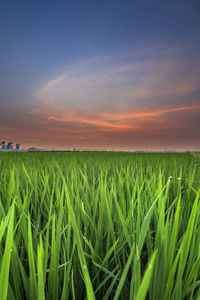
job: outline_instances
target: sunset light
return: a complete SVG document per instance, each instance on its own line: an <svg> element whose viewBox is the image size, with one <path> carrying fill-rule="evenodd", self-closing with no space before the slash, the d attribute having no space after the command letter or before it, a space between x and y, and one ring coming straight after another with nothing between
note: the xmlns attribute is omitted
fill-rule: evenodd
<svg viewBox="0 0 200 300"><path fill-rule="evenodd" d="M140 149L147 150L194 150L199 148L200 134L200 37L199 33L200 23L198 1L184 1L179 0L162 3L145 1L144 3L128 1L124 4L120 0L93 4L89 2L74 4L61 1L58 5L54 2L33 2L30 6L24 1L22 7L16 4L2 3L0 13L1 35L0 127L0 138L19 142L25 147L33 146L48 149L100 149L127 150L132 151Z"/></svg>

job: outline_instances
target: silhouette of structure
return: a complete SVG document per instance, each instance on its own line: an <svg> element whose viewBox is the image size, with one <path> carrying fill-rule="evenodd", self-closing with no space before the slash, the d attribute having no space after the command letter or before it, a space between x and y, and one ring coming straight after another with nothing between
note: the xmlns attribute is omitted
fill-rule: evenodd
<svg viewBox="0 0 200 300"><path fill-rule="evenodd" d="M7 146L7 150L12 150L13 148L12 144L13 146L13 142L8 142Z"/></svg>
<svg viewBox="0 0 200 300"><path fill-rule="evenodd" d="M6 149L6 142L4 141L3 140L0 144L1 145L1 149L4 150Z"/></svg>
<svg viewBox="0 0 200 300"><path fill-rule="evenodd" d="M20 149L20 144L16 144L16 146L15 150L19 151Z"/></svg>
<svg viewBox="0 0 200 300"><path fill-rule="evenodd" d="M20 148L21 144L18 143L14 144L12 143L14 142L10 142L6 143L6 141L2 141L1 143L0 141L0 151L10 152L11 151L19 152L30 151L42 151L44 150L34 147L33 147L26 149L22 149Z"/></svg>

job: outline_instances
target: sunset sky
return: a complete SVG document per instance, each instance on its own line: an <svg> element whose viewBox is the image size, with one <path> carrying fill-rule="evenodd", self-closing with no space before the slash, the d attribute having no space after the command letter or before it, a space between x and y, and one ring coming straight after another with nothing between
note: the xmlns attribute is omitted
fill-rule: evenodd
<svg viewBox="0 0 200 300"><path fill-rule="evenodd" d="M114 0L54 0L35 0L23 1L0 0L0 140L19 142L24 148L32 146L48 149L75 149L140 150L200 150L200 0Z"/></svg>

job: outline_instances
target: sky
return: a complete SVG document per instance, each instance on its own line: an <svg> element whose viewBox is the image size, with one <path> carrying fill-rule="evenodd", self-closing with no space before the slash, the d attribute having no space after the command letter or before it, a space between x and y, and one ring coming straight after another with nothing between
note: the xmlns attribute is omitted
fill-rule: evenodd
<svg viewBox="0 0 200 300"><path fill-rule="evenodd" d="M25 148L33 146L45 149L118 150L128 151L143 150L200 150L200 0L108 0L38 0L12 0L0 0L0 139L20 144Z"/></svg>

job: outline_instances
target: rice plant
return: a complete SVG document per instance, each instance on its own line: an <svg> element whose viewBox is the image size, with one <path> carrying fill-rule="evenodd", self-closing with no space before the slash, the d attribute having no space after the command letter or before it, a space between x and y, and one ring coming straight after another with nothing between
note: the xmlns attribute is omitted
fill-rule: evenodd
<svg viewBox="0 0 200 300"><path fill-rule="evenodd" d="M164 300L200 299L200 158L198 153L153 153L70 152L66 153L0 153L0 300L43 299L99 299Z"/></svg>

